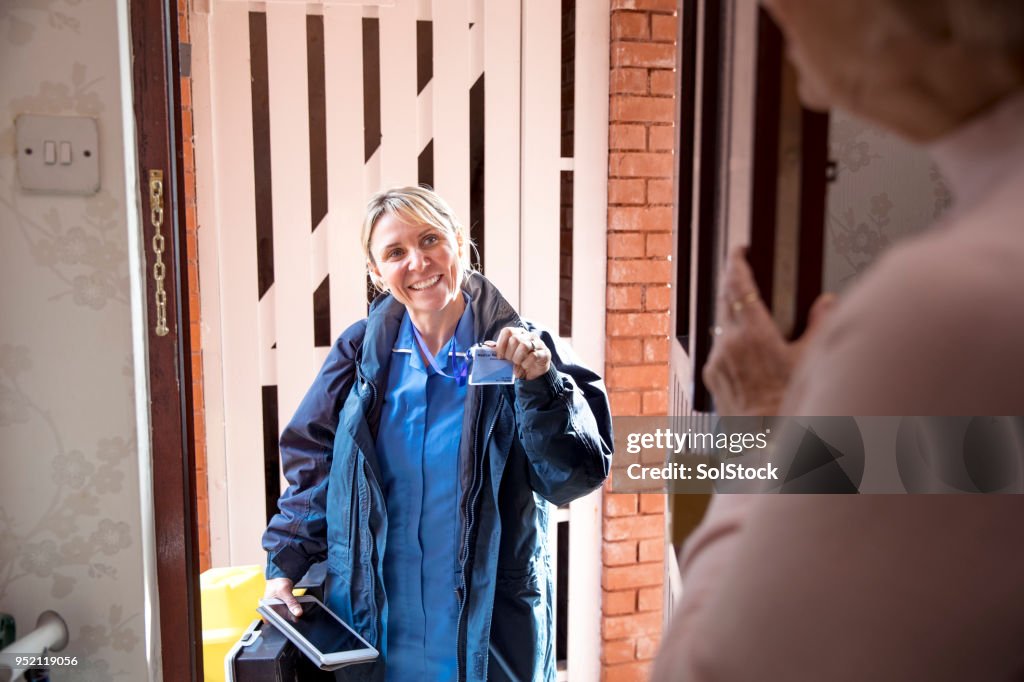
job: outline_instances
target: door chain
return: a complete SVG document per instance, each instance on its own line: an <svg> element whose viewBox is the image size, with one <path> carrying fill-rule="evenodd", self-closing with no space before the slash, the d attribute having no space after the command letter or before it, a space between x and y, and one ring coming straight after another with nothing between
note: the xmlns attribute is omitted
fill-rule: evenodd
<svg viewBox="0 0 1024 682"><path fill-rule="evenodd" d="M164 285L166 274L166 269L163 259L165 247L165 239L162 233L162 229L164 213L163 208L163 174L161 170L149 170L149 177L150 219L154 230L152 245L155 258L152 271L155 287L156 321L155 332L157 336L166 336L169 331L167 324L167 297Z"/></svg>

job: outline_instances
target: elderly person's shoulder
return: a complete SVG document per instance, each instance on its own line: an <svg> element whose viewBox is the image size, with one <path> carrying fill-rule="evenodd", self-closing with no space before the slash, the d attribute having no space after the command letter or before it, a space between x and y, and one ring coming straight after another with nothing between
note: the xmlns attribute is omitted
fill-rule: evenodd
<svg viewBox="0 0 1024 682"><path fill-rule="evenodd" d="M784 414L861 415L974 414L1024 414L1024 362L1019 354L1024 345L1024 316L1019 314L1024 287L1024 236L1020 223L1024 210L1024 196L1003 184L983 207L962 213L954 219L891 249L850 291L823 328L797 373L782 410Z"/></svg>

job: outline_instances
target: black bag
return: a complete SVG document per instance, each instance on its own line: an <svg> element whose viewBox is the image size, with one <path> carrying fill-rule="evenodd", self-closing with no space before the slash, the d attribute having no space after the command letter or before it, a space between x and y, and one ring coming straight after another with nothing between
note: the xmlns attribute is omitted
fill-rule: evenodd
<svg viewBox="0 0 1024 682"><path fill-rule="evenodd" d="M335 682L335 674L321 670L275 628L257 619L250 626L225 658L226 682Z"/></svg>
<svg viewBox="0 0 1024 682"><path fill-rule="evenodd" d="M327 562L323 561L312 565L304 576L298 583L294 585L295 590L301 588L306 590L305 594L316 598L323 602L325 601L324 591L326 579L327 567Z"/></svg>

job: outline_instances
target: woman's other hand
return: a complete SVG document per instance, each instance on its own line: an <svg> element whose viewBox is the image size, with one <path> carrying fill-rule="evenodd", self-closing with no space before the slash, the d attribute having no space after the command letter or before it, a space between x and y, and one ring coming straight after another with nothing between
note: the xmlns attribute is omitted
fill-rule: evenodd
<svg viewBox="0 0 1024 682"><path fill-rule="evenodd" d="M794 342L787 342L778 329L769 311L761 299L750 268L745 259L745 248L733 248L728 255L716 309L716 325L712 331L715 337L711 352L702 372L703 381L713 395L717 413L724 416L772 416L777 414L794 368L809 340L820 326L822 320L834 305L836 298L834 294L824 294L816 300L810 312L808 330Z"/></svg>
<svg viewBox="0 0 1024 682"><path fill-rule="evenodd" d="M281 600L289 609L292 614L297 617L301 616L303 611L299 603L295 598L293 594L294 585L291 579L281 577L267 580L263 599L277 598Z"/></svg>
<svg viewBox="0 0 1024 682"><path fill-rule="evenodd" d="M514 377L521 379L534 379L543 375L549 370L551 359L551 353L540 338L536 335L521 327L505 327L500 331L496 345L496 351L499 358L512 362Z"/></svg>

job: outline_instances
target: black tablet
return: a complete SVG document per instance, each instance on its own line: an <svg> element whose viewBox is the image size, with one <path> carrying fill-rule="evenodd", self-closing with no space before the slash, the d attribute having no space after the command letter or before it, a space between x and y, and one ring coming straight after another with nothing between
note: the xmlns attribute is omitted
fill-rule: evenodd
<svg viewBox="0 0 1024 682"><path fill-rule="evenodd" d="M303 614L296 618L279 599L262 600L257 611L291 640L306 655L323 669L332 670L349 664L372 661L379 655L378 651L315 597L309 596L296 597L303 610Z"/></svg>

